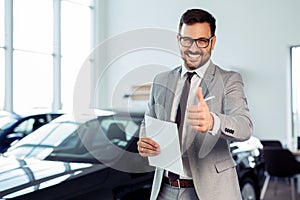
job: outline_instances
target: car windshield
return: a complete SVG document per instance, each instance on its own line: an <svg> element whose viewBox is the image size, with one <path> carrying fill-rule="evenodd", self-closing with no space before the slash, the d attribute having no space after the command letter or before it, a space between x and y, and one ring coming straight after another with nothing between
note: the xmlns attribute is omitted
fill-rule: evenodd
<svg viewBox="0 0 300 200"><path fill-rule="evenodd" d="M130 141L131 141L138 132L141 119L140 118L109 116L101 117L90 120L84 123L64 122L50 123L43 126L21 140L11 147L4 155L8 157L12 156L21 159L34 157L35 158L47 160L56 160L78 162L89 162L101 159L112 159L120 154L111 155L113 153L106 154L103 152L117 152L118 149L125 149Z"/></svg>
<svg viewBox="0 0 300 200"><path fill-rule="evenodd" d="M78 128L79 124L69 123L51 123L45 125L38 129L34 132L21 140L15 145L11 147L6 154L8 156L13 156L18 158L33 157L43 157L43 151L48 149L48 151L54 149L71 134Z"/></svg>

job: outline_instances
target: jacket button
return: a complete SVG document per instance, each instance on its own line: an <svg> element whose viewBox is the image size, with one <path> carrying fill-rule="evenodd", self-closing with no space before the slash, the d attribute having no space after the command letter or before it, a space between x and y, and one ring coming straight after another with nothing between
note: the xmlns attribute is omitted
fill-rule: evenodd
<svg viewBox="0 0 300 200"><path fill-rule="evenodd" d="M227 132L233 134L234 132L234 130L233 129L225 128L225 132Z"/></svg>

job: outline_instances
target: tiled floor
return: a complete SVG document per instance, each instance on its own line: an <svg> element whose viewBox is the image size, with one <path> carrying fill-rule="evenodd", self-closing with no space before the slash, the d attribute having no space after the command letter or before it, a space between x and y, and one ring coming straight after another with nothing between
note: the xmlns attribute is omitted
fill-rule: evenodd
<svg viewBox="0 0 300 200"><path fill-rule="evenodd" d="M274 179L270 179L272 180L270 181L265 195L264 200L292 200L291 190L291 186L289 181L284 179L279 179L277 183L277 189L275 193L275 191L276 185ZM300 200L300 193L296 193L296 200ZM297 184L296 182L295 186Z"/></svg>

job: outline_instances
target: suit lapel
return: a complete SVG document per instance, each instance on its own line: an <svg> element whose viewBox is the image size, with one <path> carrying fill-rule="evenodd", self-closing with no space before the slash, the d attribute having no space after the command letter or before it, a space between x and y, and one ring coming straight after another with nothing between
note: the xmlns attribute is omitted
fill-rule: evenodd
<svg viewBox="0 0 300 200"><path fill-rule="evenodd" d="M207 69L202 80L200 84L200 86L202 89L202 93L204 98L206 98L209 93L209 87L211 84L212 80L214 76L215 68L215 66L211 61L210 64Z"/></svg>
<svg viewBox="0 0 300 200"><path fill-rule="evenodd" d="M213 79L215 75L216 66L211 62L205 73L200 85L202 87L203 85L203 97L205 98L211 96L213 96L214 95L209 93L213 90L212 89L213 85L212 84ZM209 135L211 134L199 134L201 135L201 139L197 142L201 143L198 155L199 158L203 158L210 152L217 142L219 138L220 137Z"/></svg>
<svg viewBox="0 0 300 200"><path fill-rule="evenodd" d="M166 110L166 117L168 121L171 119L171 114L172 106L176 90L177 83L180 76L180 71L181 67L177 67L168 74L166 88L166 92L164 106Z"/></svg>

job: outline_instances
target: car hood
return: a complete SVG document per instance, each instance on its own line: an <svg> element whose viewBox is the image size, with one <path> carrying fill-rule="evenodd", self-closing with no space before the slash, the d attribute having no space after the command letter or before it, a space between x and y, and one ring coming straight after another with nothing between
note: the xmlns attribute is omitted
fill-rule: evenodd
<svg viewBox="0 0 300 200"><path fill-rule="evenodd" d="M100 164L80 163L72 163L56 161L49 161L33 159L25 159L21 160L13 158L9 158L1 156L0 159L0 198L11 198L31 192L35 190L39 190L59 183L73 178L78 177L91 172L100 170L106 168L106 166Z"/></svg>

